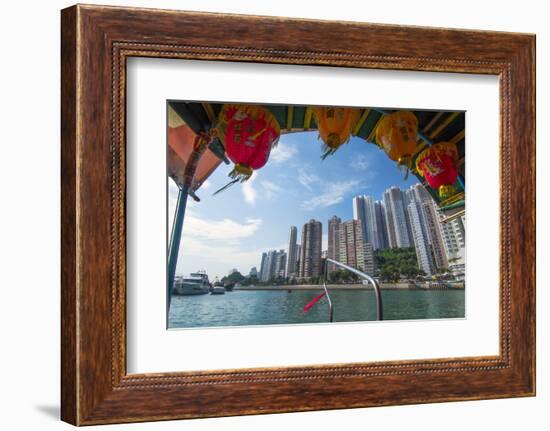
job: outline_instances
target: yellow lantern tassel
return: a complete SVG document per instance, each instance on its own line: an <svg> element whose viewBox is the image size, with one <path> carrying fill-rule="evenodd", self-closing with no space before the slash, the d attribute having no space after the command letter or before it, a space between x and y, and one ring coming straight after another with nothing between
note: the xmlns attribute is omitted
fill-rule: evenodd
<svg viewBox="0 0 550 431"><path fill-rule="evenodd" d="M317 107L314 112L315 118L318 125L319 137L324 143L324 153L322 157L324 158L333 153L342 145L348 142L351 136L353 128L359 117L359 110L352 108L326 107Z"/></svg>
<svg viewBox="0 0 550 431"><path fill-rule="evenodd" d="M407 155L408 156L399 157L397 163L399 170L405 169L405 173L404 180L406 181L408 178L409 173L412 169L412 157Z"/></svg>
<svg viewBox="0 0 550 431"><path fill-rule="evenodd" d="M251 177L253 173L253 169L251 167L244 165L240 164L236 164L233 170L229 173L229 177L236 179L241 182L243 182L247 180Z"/></svg>
<svg viewBox="0 0 550 431"><path fill-rule="evenodd" d="M233 185L239 182L243 183L243 182L247 181L251 177L253 173L253 169L251 167L240 164L236 164L233 170L229 173L229 177L233 179L221 188L212 194L215 195L227 189Z"/></svg>
<svg viewBox="0 0 550 431"><path fill-rule="evenodd" d="M444 199L454 194L455 190L454 186L452 185L441 185L439 188L439 195L441 199Z"/></svg>

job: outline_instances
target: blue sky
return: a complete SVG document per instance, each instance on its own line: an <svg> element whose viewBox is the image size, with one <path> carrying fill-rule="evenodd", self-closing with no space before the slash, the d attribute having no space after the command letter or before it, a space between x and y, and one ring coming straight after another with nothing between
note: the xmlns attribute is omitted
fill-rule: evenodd
<svg viewBox="0 0 550 431"><path fill-rule="evenodd" d="M198 203L189 198L177 268L177 273L185 274L204 268L212 281L216 276L221 277L234 267L246 275L254 265L259 269L262 252L271 249L287 249L290 226L298 226L298 242L300 242L303 224L312 218L322 221L325 250L328 219L335 214L345 220L352 219L352 197L361 194L371 195L378 200L387 188L394 185L404 189L419 181L411 174L406 182L404 175L383 151L359 138L353 138L333 155L321 161L322 147L317 132L304 132L283 135L266 165L255 173L249 181L242 184L237 184L213 197L214 192L229 181L228 174L233 166L221 164L197 193L202 200ZM169 179L169 224L171 225L177 193L175 185Z"/></svg>

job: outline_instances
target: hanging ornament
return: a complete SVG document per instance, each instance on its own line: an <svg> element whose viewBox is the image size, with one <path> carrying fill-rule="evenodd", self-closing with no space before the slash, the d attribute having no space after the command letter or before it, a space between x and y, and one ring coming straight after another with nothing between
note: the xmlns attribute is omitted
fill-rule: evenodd
<svg viewBox="0 0 550 431"><path fill-rule="evenodd" d="M419 174L425 178L431 188L439 191L440 198L446 198L454 193L454 185L457 181L458 173L457 163L458 157L458 153L456 145L448 142L440 142L422 151L418 156L416 160L416 168Z"/></svg>
<svg viewBox="0 0 550 431"><path fill-rule="evenodd" d="M397 111L390 114L384 115L377 126L376 133L376 142L385 152L391 160L395 161L400 165L405 165L409 170L411 167L412 157L417 146L418 134L418 121L415 115L409 111Z"/></svg>
<svg viewBox="0 0 550 431"><path fill-rule="evenodd" d="M319 133L319 137L324 141L324 150L323 159L330 154L332 154L342 145L349 141L352 133L353 127L356 123L359 117L359 110L351 108L329 107L317 107L314 111Z"/></svg>
<svg viewBox="0 0 550 431"><path fill-rule="evenodd" d="M221 189L217 193L237 182L243 182L249 179L255 170L262 168L267 162L272 148L277 144L280 134L280 128L278 122L268 110L260 106L250 105L225 104L218 117L217 134L224 145L227 156L235 165L229 175L233 180Z"/></svg>

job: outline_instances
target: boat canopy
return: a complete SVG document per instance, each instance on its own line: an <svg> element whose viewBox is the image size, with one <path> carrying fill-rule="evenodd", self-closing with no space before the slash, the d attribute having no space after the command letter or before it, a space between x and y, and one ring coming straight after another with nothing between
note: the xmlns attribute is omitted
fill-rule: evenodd
<svg viewBox="0 0 550 431"><path fill-rule="evenodd" d="M417 148L412 158L412 166L415 166L416 159L421 152L433 143L442 142L449 142L456 145L458 152L458 166L459 180L455 186L455 193L444 198L440 197L437 191L428 186L423 176L414 169L410 170L426 188L436 202L448 215L464 209L465 169L464 165L465 147L465 111L412 110L418 121L419 140ZM197 134L207 132L216 125L217 119L224 103L210 103L169 101L168 106L168 172L177 184L181 184L185 167L193 148L193 143ZM259 105L270 111L279 124L282 134L310 131L317 131L317 126L314 114L314 106L301 105ZM352 136L360 138L371 144L376 145L376 129L379 122L385 114L393 113L397 109L371 107L360 109L359 118L352 129ZM223 161L224 154L209 147L198 163L191 191L195 192Z"/></svg>

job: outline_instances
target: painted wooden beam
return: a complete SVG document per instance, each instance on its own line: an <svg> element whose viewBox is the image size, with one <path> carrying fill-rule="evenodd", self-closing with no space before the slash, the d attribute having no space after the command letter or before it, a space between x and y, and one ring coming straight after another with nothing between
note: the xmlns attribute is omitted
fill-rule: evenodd
<svg viewBox="0 0 550 431"><path fill-rule="evenodd" d="M287 130L291 130L292 129L293 115L293 106L289 105L287 111L286 128Z"/></svg>
<svg viewBox="0 0 550 431"><path fill-rule="evenodd" d="M455 144L457 143L465 137L465 130L463 130L460 132L452 138L451 138L449 142L453 144Z"/></svg>
<svg viewBox="0 0 550 431"><path fill-rule="evenodd" d="M439 204L441 208L455 203L461 200L464 200L465 196L465 192L459 192L440 202Z"/></svg>
<svg viewBox="0 0 550 431"><path fill-rule="evenodd" d="M444 113L445 112L438 112L422 130L422 133L427 133L433 126L441 117Z"/></svg>
<svg viewBox="0 0 550 431"><path fill-rule="evenodd" d="M376 132L376 130L380 122L384 116L385 115L381 115L379 119L376 122L368 136L367 140L368 142L372 142ZM377 144L378 146L378 143Z"/></svg>
<svg viewBox="0 0 550 431"><path fill-rule="evenodd" d="M441 111L436 114L425 127L421 130L421 134L425 135L441 117L444 113L445 112ZM415 154L416 154L427 145L427 143L423 138L419 136L419 138L417 142L419 146L416 151Z"/></svg>
<svg viewBox="0 0 550 431"><path fill-rule="evenodd" d="M365 109L357 122L355 126L352 134L357 136L361 128L365 122L371 110L367 108L368 109Z"/></svg>
<svg viewBox="0 0 550 431"><path fill-rule="evenodd" d="M305 112L304 121L304 131L306 131L310 129L312 117L313 115L313 108L311 107L307 107Z"/></svg>
<svg viewBox="0 0 550 431"><path fill-rule="evenodd" d="M460 112L453 112L434 130L430 133L429 137L430 139L434 139L436 137L451 123L460 115Z"/></svg>
<svg viewBox="0 0 550 431"><path fill-rule="evenodd" d="M202 106L204 109L210 122L212 123L214 122L216 117L213 109L210 103L203 102L202 105Z"/></svg>

